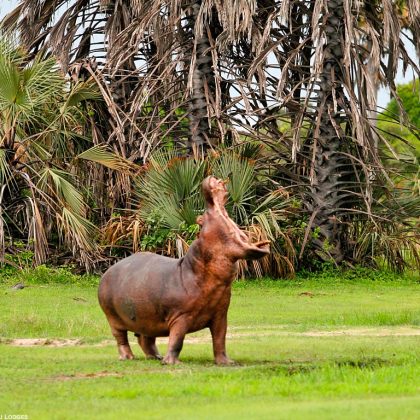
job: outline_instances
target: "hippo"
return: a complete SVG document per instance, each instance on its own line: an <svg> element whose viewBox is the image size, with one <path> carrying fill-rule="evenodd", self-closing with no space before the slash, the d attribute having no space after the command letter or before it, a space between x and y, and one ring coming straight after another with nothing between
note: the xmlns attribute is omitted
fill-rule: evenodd
<svg viewBox="0 0 420 420"><path fill-rule="evenodd" d="M185 335L209 327L212 337L214 360L219 366L234 363L227 357L225 344L227 325L227 314L231 296L231 285L237 274L239 259L258 259L269 254L269 240L251 243L247 236L228 215L225 206L228 195L225 181L209 176L201 183L206 205L205 213L197 218L200 229L199 235L192 243L184 257L177 259L148 252L140 252L123 259L112 266L104 273L99 286L98 295L100 305L106 316L117 343L120 360L134 359L127 337L127 331L134 332L140 346L147 358L160 359L163 364L177 364L179 355L182 349ZM156 337L169 336L168 350L163 360L156 347Z"/></svg>

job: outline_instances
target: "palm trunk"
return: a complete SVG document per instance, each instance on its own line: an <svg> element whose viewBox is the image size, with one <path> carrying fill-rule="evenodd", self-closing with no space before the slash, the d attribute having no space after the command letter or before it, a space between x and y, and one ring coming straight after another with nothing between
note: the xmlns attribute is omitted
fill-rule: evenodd
<svg viewBox="0 0 420 420"><path fill-rule="evenodd" d="M197 0L191 7L192 10L190 20L195 48L193 52L195 56L191 62L196 62L192 71L191 90L191 97L189 105L189 113L190 135L188 146L188 153L198 157L206 155L207 151L210 146L210 134L211 128L209 124L209 110L210 98L214 91L214 73L212 67L212 59L210 51L210 43L206 29L204 27L201 34L197 34L196 27L196 23L201 4L201 0Z"/></svg>
<svg viewBox="0 0 420 420"><path fill-rule="evenodd" d="M308 208L312 212L313 242L318 254L325 260L332 260L337 263L343 260L344 256L343 231L343 225L337 217L347 195L344 191L342 177L346 167L349 163L341 153L345 139L340 133L344 119L345 98L342 85L343 77L343 48L345 35L343 18L344 14L343 0L326 0L327 9L323 11L323 23L325 42L322 53L322 59L315 119L314 139L311 149L312 160L311 179Z"/></svg>
<svg viewBox="0 0 420 420"><path fill-rule="evenodd" d="M367 63L367 73L370 80L371 86L371 90L370 95L366 93L368 100L368 116L372 126L376 128L377 124L377 118L378 114L377 109L377 102L380 85L379 78L379 68L374 64L374 60L369 59ZM376 154L378 152L379 140L378 136L376 131L372 130L373 144L374 149ZM372 44L371 40L367 40L367 50L369 55L372 55ZM368 93L369 87L365 84L364 88Z"/></svg>

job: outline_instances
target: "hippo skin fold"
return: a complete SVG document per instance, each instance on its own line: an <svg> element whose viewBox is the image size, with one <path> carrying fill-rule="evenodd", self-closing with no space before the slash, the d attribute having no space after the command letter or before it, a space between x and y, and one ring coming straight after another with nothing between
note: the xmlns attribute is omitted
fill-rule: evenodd
<svg viewBox="0 0 420 420"><path fill-rule="evenodd" d="M215 364L229 364L233 362L226 355L225 341L227 328L227 313L231 296L231 285L237 273L239 259L256 259L269 255L269 241L263 241L251 244L247 237L229 216L225 208L228 195L225 182L210 175L203 182L202 187L206 203L206 209L203 215L198 217L197 222L201 227L199 235L183 258L175 259L147 252L137 253L118 262L105 272L99 286L98 296L100 305L106 316L117 343L120 360L134 359L127 337L127 331L134 332L143 351L147 358L162 359L156 346L156 337L169 336L168 351L161 363L174 364L179 363L178 357L183 345L185 335L209 327L212 336Z"/></svg>

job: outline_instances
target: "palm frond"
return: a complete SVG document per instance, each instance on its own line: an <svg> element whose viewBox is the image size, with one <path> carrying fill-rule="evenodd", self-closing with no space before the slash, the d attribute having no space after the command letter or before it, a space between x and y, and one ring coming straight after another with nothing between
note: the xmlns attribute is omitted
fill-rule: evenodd
<svg viewBox="0 0 420 420"><path fill-rule="evenodd" d="M229 201L227 207L237 222L242 225L249 224L248 215L251 203L255 198L255 173L253 165L246 159L241 158L233 152L227 151L222 153L215 160L212 166L214 173L218 178L229 180L227 186L229 193Z"/></svg>
<svg viewBox="0 0 420 420"><path fill-rule="evenodd" d="M17 96L23 94L20 90L20 80L21 80L18 67L14 63L9 60L7 56L0 55L0 109L3 111L7 109L12 109L16 106L21 105L25 105L23 96L19 97ZM14 104L17 102L17 105Z"/></svg>
<svg viewBox="0 0 420 420"><path fill-rule="evenodd" d="M14 38L13 33L7 33L0 32L0 57L2 57L12 64L19 66L24 62L24 53L23 49Z"/></svg>
<svg viewBox="0 0 420 420"><path fill-rule="evenodd" d="M63 208L61 213L56 213L57 222L60 228L59 233L64 243L71 245L76 246L82 263L87 267L92 268L100 259L100 257L95 239L97 235L97 229L91 222L82 216L73 212L69 209Z"/></svg>
<svg viewBox="0 0 420 420"><path fill-rule="evenodd" d="M88 100L99 102L103 100L103 98L96 84L91 81L93 80L89 80L85 82L79 82L72 86L72 88L67 96L66 101L64 107L73 107L84 101L90 101Z"/></svg>
<svg viewBox="0 0 420 420"><path fill-rule="evenodd" d="M79 154L76 158L98 163L104 166L115 170L129 172L138 171L139 167L126 159L123 158L115 153L111 152L106 145L96 145L92 147Z"/></svg>
<svg viewBox="0 0 420 420"><path fill-rule="evenodd" d="M0 186L7 186L9 179L13 181L12 177L12 173L9 164L10 156L10 151L5 149L0 148Z"/></svg>
<svg viewBox="0 0 420 420"><path fill-rule="evenodd" d="M196 162L192 159L182 159L174 157L171 153L166 154L160 153L152 157L150 167L145 173L137 182L137 195L140 202L140 213L145 219L151 214L159 214L159 215L164 226L177 230L183 222L188 226L194 224L197 216L204 208L204 202L201 192L201 184L205 171L205 164L201 161Z"/></svg>

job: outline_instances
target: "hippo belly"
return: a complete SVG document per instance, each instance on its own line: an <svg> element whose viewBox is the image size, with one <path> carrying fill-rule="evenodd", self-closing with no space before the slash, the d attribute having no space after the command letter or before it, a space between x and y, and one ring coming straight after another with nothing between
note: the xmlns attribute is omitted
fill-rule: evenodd
<svg viewBox="0 0 420 420"><path fill-rule="evenodd" d="M149 336L165 336L169 335L168 317L171 311L171 307L177 306L178 295L176 281L178 269L178 260L150 253L138 253L124 259L113 266L103 275L99 288L98 295L99 302L112 327L119 329L124 329Z"/></svg>

